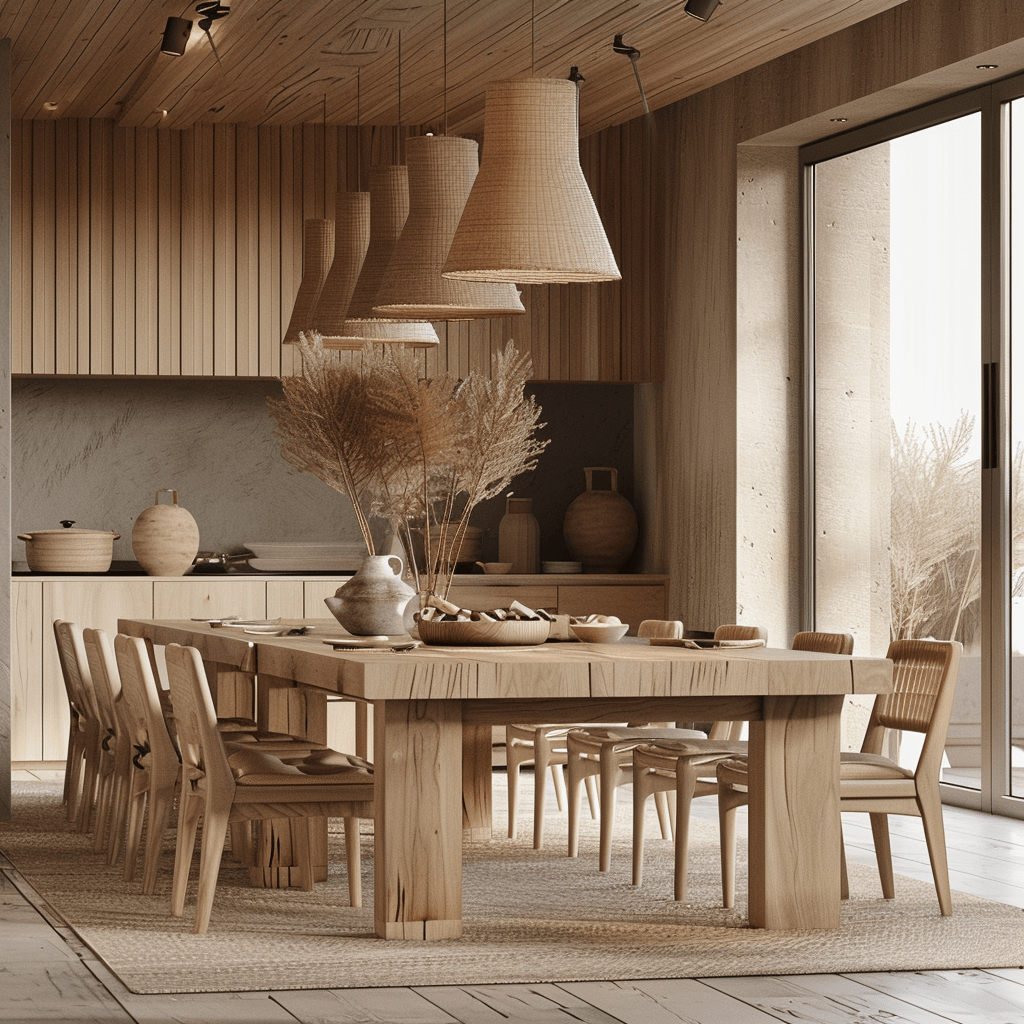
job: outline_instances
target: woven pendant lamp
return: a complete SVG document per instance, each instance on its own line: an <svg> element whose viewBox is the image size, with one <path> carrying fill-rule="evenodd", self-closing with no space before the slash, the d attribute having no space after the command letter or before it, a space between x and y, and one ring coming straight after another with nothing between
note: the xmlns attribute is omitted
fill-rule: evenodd
<svg viewBox="0 0 1024 1024"><path fill-rule="evenodd" d="M514 283L444 279L440 274L478 171L478 145L474 140L447 136L422 136L406 140L406 165L408 169L409 214L381 283L373 313L380 315L436 321L502 317L525 313Z"/></svg>
<svg viewBox="0 0 1024 1024"><path fill-rule="evenodd" d="M563 283L619 280L621 276L580 164L576 107L577 85L566 79L522 78L492 82L486 88L484 146L481 167L444 265L443 276L457 279L509 281L526 284Z"/></svg>
<svg viewBox="0 0 1024 1024"><path fill-rule="evenodd" d="M337 193L335 205L335 244L333 260L311 320L313 326L322 336L324 348L362 348L362 342L342 342L345 332L345 322L357 281L363 265L370 239L370 196L368 192L345 192Z"/></svg>
<svg viewBox="0 0 1024 1024"><path fill-rule="evenodd" d="M304 222L303 234L302 277L282 344L298 344L300 332L309 332L312 327L312 316L331 266L335 239L335 226L333 220L309 219Z"/></svg>
<svg viewBox="0 0 1024 1024"><path fill-rule="evenodd" d="M403 165L383 165L371 168L369 185L370 203L370 239L363 265L354 289L342 335L332 340L332 347L362 347L365 343L386 344L401 344L413 347L433 347L440 344L436 332L430 323L378 317L372 310L380 284L408 215L409 201L407 168Z"/></svg>

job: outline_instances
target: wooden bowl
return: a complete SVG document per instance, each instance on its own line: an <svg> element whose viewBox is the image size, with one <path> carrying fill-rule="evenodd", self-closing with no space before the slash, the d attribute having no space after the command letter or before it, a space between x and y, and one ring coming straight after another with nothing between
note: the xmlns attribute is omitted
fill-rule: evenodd
<svg viewBox="0 0 1024 1024"><path fill-rule="evenodd" d="M581 642L594 643L609 643L616 642L624 636L629 628L629 624L615 623L588 623L586 624L570 624L570 630Z"/></svg>
<svg viewBox="0 0 1024 1024"><path fill-rule="evenodd" d="M506 620L494 622L472 621L453 621L435 620L418 622L417 629L420 640L429 645L460 646L521 646L540 645L548 639L550 624L546 619L535 620Z"/></svg>

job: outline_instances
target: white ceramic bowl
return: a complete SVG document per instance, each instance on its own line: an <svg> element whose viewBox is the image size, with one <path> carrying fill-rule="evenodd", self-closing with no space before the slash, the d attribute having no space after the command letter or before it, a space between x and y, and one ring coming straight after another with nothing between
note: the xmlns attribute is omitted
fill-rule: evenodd
<svg viewBox="0 0 1024 1024"><path fill-rule="evenodd" d="M624 636L629 628L629 624L619 623L586 623L588 624L570 624L570 630L580 641L588 643L609 643L616 642Z"/></svg>

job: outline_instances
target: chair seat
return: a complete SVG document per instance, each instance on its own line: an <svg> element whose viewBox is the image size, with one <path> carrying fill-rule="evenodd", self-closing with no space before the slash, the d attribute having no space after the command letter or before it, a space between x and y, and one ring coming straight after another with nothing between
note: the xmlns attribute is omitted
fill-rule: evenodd
<svg viewBox="0 0 1024 1024"><path fill-rule="evenodd" d="M272 754L260 750L228 744L228 761L237 786L300 786L304 785L319 786L351 782L366 783L373 778L369 768L352 764L329 765L313 763L311 771L304 771L302 762L286 763Z"/></svg>
<svg viewBox="0 0 1024 1024"><path fill-rule="evenodd" d="M700 730L667 728L659 729L652 727L611 727L605 728L589 726L572 733L573 739L585 744L592 743L595 749L607 744L626 743L630 741L659 742L670 740L706 739L706 733Z"/></svg>

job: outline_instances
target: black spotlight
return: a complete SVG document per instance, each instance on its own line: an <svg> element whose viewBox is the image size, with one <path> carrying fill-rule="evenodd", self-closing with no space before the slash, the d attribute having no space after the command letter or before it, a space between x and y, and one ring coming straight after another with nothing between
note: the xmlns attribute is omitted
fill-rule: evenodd
<svg viewBox="0 0 1024 1024"><path fill-rule="evenodd" d="M191 31L192 22L182 18L170 17L167 21L161 45L161 53L178 56L184 55Z"/></svg>
<svg viewBox="0 0 1024 1024"><path fill-rule="evenodd" d="M707 22L712 16L717 8L721 4L721 0L686 0L684 7L684 13L702 22Z"/></svg>

